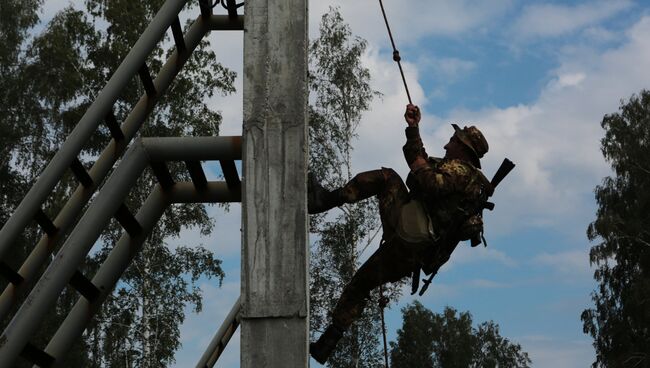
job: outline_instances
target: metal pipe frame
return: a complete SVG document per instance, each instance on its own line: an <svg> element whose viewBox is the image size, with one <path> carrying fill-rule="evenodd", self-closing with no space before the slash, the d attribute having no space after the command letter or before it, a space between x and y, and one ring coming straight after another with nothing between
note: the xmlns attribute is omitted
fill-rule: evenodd
<svg viewBox="0 0 650 368"><path fill-rule="evenodd" d="M65 236L83 208L125 149L127 145L136 134L153 108L152 99L144 94L125 120L121 128L125 138L119 141L111 140L88 173L94 184L86 188L80 184L53 221L59 230L53 237L43 235L18 271L24 281L17 285L9 283L0 297L0 319L5 318L16 301L39 270L48 260L54 248ZM158 98L166 91L174 78L182 68L191 53L210 30L233 27L234 22L224 15L213 15L207 22L200 16L194 21L184 37L187 51L182 55L175 50L161 69L153 82L156 89ZM15 237L25 226L24 221L30 222L31 217L27 215L32 207L37 208L43 201L37 198L33 199L29 197L35 190L36 185L43 186L42 182L46 176L56 175L60 179L60 173L48 168L53 165L51 162L14 214L0 232L0 259ZM236 27L243 30L243 18L237 20ZM87 121L86 117L87 113L77 126ZM118 68L112 80L122 69ZM102 100L98 97L93 106ZM81 146L79 145L74 157L77 155ZM58 155L52 160L61 160ZM66 142L63 147L71 146ZM111 107L115 100L110 100ZM110 89L108 84L104 90ZM103 90L100 96L105 95Z"/></svg>
<svg viewBox="0 0 650 368"><path fill-rule="evenodd" d="M209 28L214 31L227 31L244 30L244 15L239 15L235 18L231 18L225 15L211 15L209 23Z"/></svg>
<svg viewBox="0 0 650 368"><path fill-rule="evenodd" d="M208 347L197 364L195 368L212 368L222 353L238 327L240 322L241 302L241 298L238 298L225 319L208 346Z"/></svg>
<svg viewBox="0 0 650 368"><path fill-rule="evenodd" d="M215 137L165 137L143 138L147 153L152 161L176 161L231 160L241 160L242 155L241 145L242 143L241 136L219 136Z"/></svg>
<svg viewBox="0 0 650 368"><path fill-rule="evenodd" d="M19 234L32 220L34 215L59 181L62 176L80 152L83 146L107 115L122 91L138 71L145 63L146 58L156 46L188 0L167 0L110 79L75 127L59 150L41 174L39 178L18 206L14 213L0 231L0 260L7 254L13 241Z"/></svg>
<svg viewBox="0 0 650 368"><path fill-rule="evenodd" d="M135 216L143 230L137 237L132 237L125 231L91 281L101 292L98 298L92 302L81 296L75 305L50 341L45 350L54 360L53 366L59 364L67 351L82 334L88 324L99 310L102 304L111 292L121 276L141 249L148 235L153 229L167 207L174 203L215 203L234 202L240 200L240 194L228 190L226 182L209 182L205 189L198 191L191 182L178 182L168 190L164 190L158 183L154 188L141 208Z"/></svg>
<svg viewBox="0 0 650 368"><path fill-rule="evenodd" d="M235 159L241 159L241 140L236 137L211 137L195 138L191 137L173 138L137 139L128 150L123 160L111 175L104 186L72 232L58 253L0 337L0 367L11 365L27 344L48 310L52 308L61 292L85 258L104 228L123 202L139 176L149 163L169 159L184 161L191 158L202 160L219 159L218 154L224 154ZM173 158L166 154L165 147L179 155ZM189 195L179 191L178 197L180 201ZM202 194L206 199L211 198L206 194Z"/></svg>

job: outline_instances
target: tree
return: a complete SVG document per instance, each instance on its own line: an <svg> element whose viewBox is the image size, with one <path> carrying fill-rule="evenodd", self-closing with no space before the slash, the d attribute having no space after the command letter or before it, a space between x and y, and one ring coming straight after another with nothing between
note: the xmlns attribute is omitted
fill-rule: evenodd
<svg viewBox="0 0 650 368"><path fill-rule="evenodd" d="M378 95L369 86L370 72L361 64L361 57L366 47L366 41L354 36L336 8L331 8L322 18L319 37L310 44L310 87L315 102L310 108L310 124L309 131L310 145L309 168L327 187L339 187L352 178L352 142L363 112L368 109L372 98ZM375 201L367 201L357 204L344 206L341 213L332 221L321 215L311 216L311 232L317 234L318 240L312 245L311 260L311 275L310 328L312 339L330 323L328 313L333 309L339 293L349 281L359 265L362 251L374 239L379 226ZM378 309L371 306L378 304L376 295L364 316L351 327L328 362L331 367L374 367L381 363L381 354L378 349L379 323Z"/></svg>
<svg viewBox="0 0 650 368"><path fill-rule="evenodd" d="M472 315L468 312L458 313L455 309L448 307L440 314L434 314L417 301L402 309L403 321L402 328L397 331L397 342L391 342L391 360L393 368L419 367L464 368L468 367L487 368L503 367L524 368L529 367L530 360L527 353L522 351L519 344L512 343L507 339L500 336L498 325L491 321L482 323L476 327L472 327Z"/></svg>
<svg viewBox="0 0 650 368"><path fill-rule="evenodd" d="M0 49L0 223L5 223L13 209L17 205L20 189L24 184L25 177L12 163L15 159L15 152L21 145L26 132L28 122L20 118L17 112L23 109L27 91L21 90L16 90L15 86L22 84L26 76L23 71L25 60L25 54L23 46L28 37L28 32L38 21L38 10L41 0L34 0L26 2L14 0L0 1L0 37L3 41L3 45Z"/></svg>
<svg viewBox="0 0 650 368"><path fill-rule="evenodd" d="M153 246L143 249L142 254L121 278L120 284L97 316L95 324L86 340L91 349L94 366L158 367L166 366L174 361L174 353L180 346L180 326L185 318L184 311L185 305L193 305L195 313L201 311L202 305L201 291L196 283L200 277L216 278L220 280L225 276L220 267L220 262L215 260L211 252L202 247L180 247L173 251L164 246Z"/></svg>
<svg viewBox="0 0 650 368"><path fill-rule="evenodd" d="M29 40L28 33L36 23L39 1L18 2L2 1L0 30L4 39L11 39L11 48L0 50L2 74L0 78L1 93L2 161L0 167L3 213L10 213L43 166L52 156L124 58L164 1L156 0L146 2L85 0L86 12L68 7L56 15L41 32ZM201 308L201 293L197 285L199 278L215 278L219 284L223 276L219 261L205 248L184 246L170 251L165 240L178 235L183 228L194 227L203 234L209 234L213 226L203 205L176 205L167 211L112 295L104 304L104 310L87 332L81 347L80 358L89 360L68 361L68 366L165 366L173 361L173 353L180 345L178 329L184 318L184 307L190 305L198 312ZM222 116L205 103L215 93L232 93L235 74L217 62L208 40L203 39L141 130L141 136L218 135ZM121 228L113 222L88 260L84 271L90 278L121 234ZM141 82L134 78L113 107L117 120L121 122L144 92ZM109 130L102 126L89 141L80 155L87 167L110 140ZM125 203L133 210L140 207L156 180L151 172L145 172ZM53 215L77 184L73 177L65 177L46 205L48 214ZM46 329L55 328L79 295L74 292L65 294L46 321ZM147 64L154 75L171 51L159 45L147 60ZM189 176L182 165L170 165L170 171L177 180L188 180ZM28 253L36 239L26 241Z"/></svg>
<svg viewBox="0 0 650 368"><path fill-rule="evenodd" d="M426 368L433 368L433 362L432 358L434 351L433 337L434 319L434 314L417 301L402 309L402 313L403 323L402 328L397 330L397 342L390 342L391 350L391 366L395 368L417 367Z"/></svg>
<svg viewBox="0 0 650 368"><path fill-rule="evenodd" d="M3 208L16 200L12 192L20 175L11 164L12 154L20 143L21 138L25 135L26 122L17 118L15 112L21 108L21 101L25 91L17 91L11 87L21 83L24 76L21 72L25 57L23 45L28 37L28 32L38 21L38 10L41 0L20 1L14 0L3 0L0 4L0 37L3 41L3 45L0 49L0 97L0 117L0 162L0 203L3 207L0 216L0 222L5 223L7 212Z"/></svg>
<svg viewBox="0 0 650 368"><path fill-rule="evenodd" d="M474 357L473 366L482 368L511 367L529 367L530 359L527 353L522 351L520 344L512 343L506 338L501 337L499 331L499 326L491 320L480 324L475 332L476 337L478 341Z"/></svg>
<svg viewBox="0 0 650 368"><path fill-rule="evenodd" d="M0 224L4 224L20 201L25 189L33 178L33 172L16 164L21 160L19 152L31 143L30 133L42 111L33 95L30 87L33 83L27 69L29 58L27 46L31 40L30 31L39 21L38 13L41 1L18 2L9 0L0 2L0 36L3 40L3 46L0 54ZM38 229L34 226L28 226L14 242L12 251L3 261L14 269L18 268L40 236ZM32 337L31 343L42 347L64 316L58 307L50 311L48 318L37 335ZM85 363L84 346L82 342L71 350L68 362L74 365L81 365ZM69 295L64 295L59 302L59 306L70 305ZM26 361L17 362L17 367L32 367ZM0 283L0 288L4 289L9 284L3 279ZM2 321L3 327L9 322L8 318Z"/></svg>
<svg viewBox="0 0 650 368"><path fill-rule="evenodd" d="M472 318L470 312L462 312L457 315L457 311L451 307L446 307L443 314L434 314L433 327L434 367L455 368L470 367L473 362L474 354L477 347L477 340L472 327Z"/></svg>
<svg viewBox="0 0 650 368"><path fill-rule="evenodd" d="M597 267L594 277L599 284L592 296L595 307L583 311L582 316L584 331L593 337L597 355L592 367L644 367L650 365L650 285L650 232L647 225L650 220L650 194L647 190L650 185L650 167L647 163L650 156L650 91L644 90L638 95L634 95L626 102L622 101L619 112L604 116L601 125L606 131L601 141L601 150L605 158L611 165L614 175L605 178L595 190L595 195L598 206L596 220L589 225L587 235L591 241L599 241L590 250L590 262Z"/></svg>
<svg viewBox="0 0 650 368"><path fill-rule="evenodd" d="M32 38L31 34L33 27L39 23L38 11L43 1L39 0L18 1L12 0L2 0L0 4L0 39L4 40L0 53L0 224L4 224L20 201L24 193L25 187L29 187L36 173L32 169L34 165L19 165L23 161L21 155L28 146L33 148L35 139L31 133L45 130L39 124L43 110L34 94L34 85L33 76L29 74L30 57L28 48ZM59 301L57 308L52 309L38 334L32 337L31 342L37 346L43 346L66 314L61 311L73 304L72 293L65 293ZM28 226L14 242L14 248L4 261L14 269L18 268L40 236L39 230L34 226ZM84 366L86 362L85 345L83 341L72 347L67 359L70 366ZM18 361L15 367L20 368L33 366L25 361ZM0 282L0 288L4 289L8 283L3 278ZM9 322L8 318L2 321L3 327Z"/></svg>

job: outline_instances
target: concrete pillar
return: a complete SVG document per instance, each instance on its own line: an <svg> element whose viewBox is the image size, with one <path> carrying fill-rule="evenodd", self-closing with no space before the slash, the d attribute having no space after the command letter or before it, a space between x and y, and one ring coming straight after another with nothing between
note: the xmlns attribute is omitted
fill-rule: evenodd
<svg viewBox="0 0 650 368"><path fill-rule="evenodd" d="M242 277L241 368L308 367L308 217L306 209L307 114L308 89L307 84L307 0L245 0L244 70L244 98L242 222L243 226Z"/></svg>

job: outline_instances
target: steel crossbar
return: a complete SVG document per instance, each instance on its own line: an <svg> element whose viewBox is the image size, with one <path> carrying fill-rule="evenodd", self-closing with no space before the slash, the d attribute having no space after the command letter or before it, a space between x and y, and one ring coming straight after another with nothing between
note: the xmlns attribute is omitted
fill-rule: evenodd
<svg viewBox="0 0 650 368"><path fill-rule="evenodd" d="M226 346L239 326L241 317L241 298L238 298L208 346L195 368L212 368L223 352Z"/></svg>

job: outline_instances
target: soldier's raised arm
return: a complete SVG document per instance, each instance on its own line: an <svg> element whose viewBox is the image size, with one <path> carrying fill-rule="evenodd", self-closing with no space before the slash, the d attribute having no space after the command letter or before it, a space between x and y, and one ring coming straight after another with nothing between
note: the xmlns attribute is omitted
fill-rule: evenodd
<svg viewBox="0 0 650 368"><path fill-rule="evenodd" d="M429 164L429 157L424 148L419 132L419 124L421 117L420 110L416 105L408 104L404 116L406 122L408 126L405 131L407 140L403 148L404 155L408 165L411 170L411 174L417 182L417 187L421 190L426 191L429 195L438 196L442 196L462 189L467 183L471 175L471 171L465 164L455 161L445 162L435 167ZM471 158L466 155L470 152L465 150L464 145L456 132L445 147L447 153L445 157L448 157L451 149L451 158L460 159L471 161Z"/></svg>
<svg viewBox="0 0 650 368"><path fill-rule="evenodd" d="M403 152L407 163L412 171L427 165L427 160L428 156L424 148L419 132L419 124L421 117L420 109L415 105L407 104L404 116L406 122L408 126L405 131L407 140L405 145L403 147Z"/></svg>

